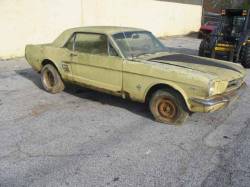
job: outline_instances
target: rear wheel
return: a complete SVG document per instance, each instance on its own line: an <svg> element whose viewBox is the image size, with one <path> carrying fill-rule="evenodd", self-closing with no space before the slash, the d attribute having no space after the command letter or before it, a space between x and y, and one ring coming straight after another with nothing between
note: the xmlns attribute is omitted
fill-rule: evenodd
<svg viewBox="0 0 250 187"><path fill-rule="evenodd" d="M49 64L48 64L44 66L41 71L41 79L44 89L49 92L54 94L63 91L65 87L63 82L57 70L53 65Z"/></svg>
<svg viewBox="0 0 250 187"><path fill-rule="evenodd" d="M202 39L203 38L203 34L201 30L198 34L198 39Z"/></svg>
<svg viewBox="0 0 250 187"><path fill-rule="evenodd" d="M150 110L154 117L156 121L172 125L178 125L183 124L188 117L189 113L184 100L183 99L177 92L170 90L165 89L163 90L159 90L154 93L151 98L149 104Z"/></svg>
<svg viewBox="0 0 250 187"><path fill-rule="evenodd" d="M233 50L229 52L228 61L233 62L234 62L235 51Z"/></svg>
<svg viewBox="0 0 250 187"><path fill-rule="evenodd" d="M242 58L241 63L245 68L250 68L250 45L246 45L243 50L244 50L243 55L242 53L243 57L242 56L241 60Z"/></svg>
<svg viewBox="0 0 250 187"><path fill-rule="evenodd" d="M205 43L207 43L203 40L200 45L199 50L199 51L198 55L202 57L205 57Z"/></svg>

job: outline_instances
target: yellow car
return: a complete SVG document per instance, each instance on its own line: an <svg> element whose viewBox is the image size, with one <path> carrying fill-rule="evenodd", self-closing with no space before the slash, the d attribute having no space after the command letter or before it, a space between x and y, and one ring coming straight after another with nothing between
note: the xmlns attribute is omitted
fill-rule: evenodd
<svg viewBox="0 0 250 187"><path fill-rule="evenodd" d="M189 115L194 112L212 112L222 109L239 96L246 86L244 79L247 73L242 66L228 62L188 55L171 53L167 52L164 46L151 32L141 29L118 27L98 27L85 27L69 29L62 33L53 43L40 45L26 45L25 55L28 62L37 72L41 73L41 80L45 90L52 93L57 93L64 90L64 82L71 82L86 87L143 103L148 103L151 112L157 121L169 124L182 124Z"/></svg>

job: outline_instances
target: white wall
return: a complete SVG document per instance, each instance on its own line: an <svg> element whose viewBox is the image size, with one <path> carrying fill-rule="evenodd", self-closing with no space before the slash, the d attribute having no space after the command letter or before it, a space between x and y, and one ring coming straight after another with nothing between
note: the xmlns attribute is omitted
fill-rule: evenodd
<svg viewBox="0 0 250 187"><path fill-rule="evenodd" d="M85 25L108 25L125 26L129 26L143 28L149 30L153 32L158 36L169 35L177 35L186 34L192 31L198 31L201 21L202 11L202 7L199 5L184 4L168 2L164 1L148 0L84 0L83 7L83 20Z"/></svg>
<svg viewBox="0 0 250 187"><path fill-rule="evenodd" d="M9 58L24 55L24 48L26 44L33 43L33 44L51 42L64 30L71 27L95 25L106 25L129 26L147 29L159 36L166 35L176 35L185 34L191 31L197 31L200 24L201 14L201 6L149 0L0 0L0 58Z"/></svg>
<svg viewBox="0 0 250 187"><path fill-rule="evenodd" d="M61 32L67 28L79 26L81 23L81 0L13 0L0 0L0 43L1 41L0 50L0 58L7 58L19 56L24 56L24 48L26 44L31 43L44 43L53 41Z"/></svg>

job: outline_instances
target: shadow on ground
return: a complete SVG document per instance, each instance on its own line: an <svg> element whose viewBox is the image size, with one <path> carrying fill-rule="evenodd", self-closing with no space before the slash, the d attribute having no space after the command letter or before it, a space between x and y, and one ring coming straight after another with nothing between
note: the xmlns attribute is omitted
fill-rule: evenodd
<svg viewBox="0 0 250 187"><path fill-rule="evenodd" d="M153 120L153 118L151 114L148 109L146 104L139 103L128 100L125 100L119 97L114 96L107 94L95 91L75 85L67 83L66 85L66 89L63 91L74 96L76 96L80 98L89 100L97 102L104 105L109 105L121 108L123 108L131 112L146 118ZM40 75L30 68L27 69L19 70L14 71L18 74L31 81L40 89L44 90L40 79Z"/></svg>
<svg viewBox="0 0 250 187"><path fill-rule="evenodd" d="M25 78L29 80L35 84L38 88L43 89L43 87L40 79L40 75L35 71L31 68L26 68L28 69L16 70L14 71L19 75L20 75Z"/></svg>

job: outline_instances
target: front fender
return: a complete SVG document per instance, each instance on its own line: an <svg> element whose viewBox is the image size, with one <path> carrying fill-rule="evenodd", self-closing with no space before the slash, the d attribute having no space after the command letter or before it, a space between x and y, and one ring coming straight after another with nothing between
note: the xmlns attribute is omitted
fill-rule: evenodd
<svg viewBox="0 0 250 187"><path fill-rule="evenodd" d="M181 94L189 110L191 110L191 105L189 101L190 96L194 94L190 93L191 92L192 92L191 88L189 91L188 88L190 86L184 86L188 89L184 89L179 85L173 82L167 81L160 81L162 82L155 83L148 85L148 86L145 91L143 99L144 103L146 101L148 94L151 90L160 85L160 87L162 87L166 86L166 88L171 88L175 90Z"/></svg>

